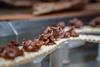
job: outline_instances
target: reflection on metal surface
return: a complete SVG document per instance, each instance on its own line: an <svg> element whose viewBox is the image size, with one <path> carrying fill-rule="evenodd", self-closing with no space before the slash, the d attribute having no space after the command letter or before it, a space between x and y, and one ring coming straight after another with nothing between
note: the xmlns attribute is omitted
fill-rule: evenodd
<svg viewBox="0 0 100 67"><path fill-rule="evenodd" d="M9 23L8 23L14 33L16 37L17 42L18 40L18 34L16 30L10 21Z"/></svg>
<svg viewBox="0 0 100 67"><path fill-rule="evenodd" d="M13 24L9 22L10 23L8 23L17 37L18 34L13 25L11 25Z"/></svg>

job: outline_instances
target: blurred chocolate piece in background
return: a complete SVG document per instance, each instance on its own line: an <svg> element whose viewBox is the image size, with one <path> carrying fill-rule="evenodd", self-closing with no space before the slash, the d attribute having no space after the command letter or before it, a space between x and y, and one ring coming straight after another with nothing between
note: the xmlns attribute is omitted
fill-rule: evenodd
<svg viewBox="0 0 100 67"><path fill-rule="evenodd" d="M95 27L100 27L100 17L98 17L94 18L90 23L90 26Z"/></svg>
<svg viewBox="0 0 100 67"><path fill-rule="evenodd" d="M84 22L79 19L75 18L71 20L70 20L68 25L73 27L74 25L75 28L79 28L83 27L84 24L82 23Z"/></svg>

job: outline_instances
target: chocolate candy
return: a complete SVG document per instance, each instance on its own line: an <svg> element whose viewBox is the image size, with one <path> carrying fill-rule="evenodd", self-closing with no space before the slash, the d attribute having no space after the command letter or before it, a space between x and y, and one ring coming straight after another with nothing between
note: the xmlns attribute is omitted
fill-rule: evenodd
<svg viewBox="0 0 100 67"><path fill-rule="evenodd" d="M18 48L14 47L9 47L11 48L7 47L5 50L6 52L4 58L9 59L13 59L17 57L18 56L22 56L23 55L23 51Z"/></svg>
<svg viewBox="0 0 100 67"><path fill-rule="evenodd" d="M43 43L44 42L42 42L38 40L30 41L32 40L24 40L23 43L23 47L24 51L30 52L34 52L38 51L41 47Z"/></svg>
<svg viewBox="0 0 100 67"><path fill-rule="evenodd" d="M19 56L21 56L25 53L22 52L24 51L14 46L11 47L10 45L10 47L8 46L5 47L0 47L0 57L4 57L6 59L14 59Z"/></svg>
<svg viewBox="0 0 100 67"><path fill-rule="evenodd" d="M76 28L81 28L83 26L83 22L80 20L76 18L73 19L69 21L69 26L74 26Z"/></svg>
<svg viewBox="0 0 100 67"><path fill-rule="evenodd" d="M74 27L70 27L70 29L64 33L64 38L69 37L75 37L79 36L79 34L75 32Z"/></svg>
<svg viewBox="0 0 100 67"><path fill-rule="evenodd" d="M100 27L100 17L97 17L90 22L90 26L95 27Z"/></svg>

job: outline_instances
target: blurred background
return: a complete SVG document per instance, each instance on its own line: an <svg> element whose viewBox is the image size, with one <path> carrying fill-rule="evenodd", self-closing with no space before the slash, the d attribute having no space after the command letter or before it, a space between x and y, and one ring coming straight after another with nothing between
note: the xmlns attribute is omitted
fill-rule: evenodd
<svg viewBox="0 0 100 67"><path fill-rule="evenodd" d="M64 21L65 25L67 26L69 22L69 20L74 19L72 18L77 18L83 21L85 25L88 25L88 23L92 22L90 21L97 17L100 16L100 0L0 0L0 43L1 45L5 45L12 40L16 40L20 42L25 38L26 39L32 39L37 38L38 35L49 25L54 25L60 22L60 21ZM69 45L69 54L71 62L70 64L63 66L66 67L100 67L100 62L96 61L96 57L98 56L98 45L97 43L83 42L75 41L77 42L71 42ZM42 62L42 67L48 67L49 65L49 60L47 56ZM95 35L100 35L100 33L95 33L97 34L92 34ZM54 6L53 7L53 8L50 7ZM62 4L66 4L64 5ZM55 7L55 11L54 9ZM66 5L67 4L67 7Z"/></svg>

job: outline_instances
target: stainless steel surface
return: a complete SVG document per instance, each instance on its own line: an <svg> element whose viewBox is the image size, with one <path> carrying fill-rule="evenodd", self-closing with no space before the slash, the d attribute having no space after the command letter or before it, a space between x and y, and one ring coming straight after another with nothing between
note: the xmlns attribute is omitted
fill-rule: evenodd
<svg viewBox="0 0 100 67"><path fill-rule="evenodd" d="M63 66L65 67L100 67L100 62L96 61L96 59L95 59L97 55L97 53L98 45L95 43L86 43L86 45L76 48L72 49L70 49L70 54L69 54L71 62L70 64L66 65Z"/></svg>

